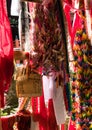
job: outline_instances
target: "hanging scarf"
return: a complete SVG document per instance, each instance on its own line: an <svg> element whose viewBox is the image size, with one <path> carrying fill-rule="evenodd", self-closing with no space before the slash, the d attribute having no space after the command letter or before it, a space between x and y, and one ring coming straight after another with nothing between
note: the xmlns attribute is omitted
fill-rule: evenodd
<svg viewBox="0 0 92 130"><path fill-rule="evenodd" d="M13 46L12 37L10 25L7 15L6 8L6 2L7 1L4 0L0 1L0 13L1 11L0 16L0 35L1 33L0 40L0 94L2 97L5 90L8 90L8 88L10 85L13 72ZM1 103L1 108L4 105L2 101ZM3 101L3 96L2 98Z"/></svg>
<svg viewBox="0 0 92 130"><path fill-rule="evenodd" d="M90 86L91 86L92 81L91 77L92 68L91 66L92 64L89 63L87 59L91 59L88 57L92 57L92 53L90 44L90 40L88 38L87 32L85 26L85 21L80 16L80 19L84 21L81 22L81 26L77 29L75 37L74 45L73 49L74 55L74 72L72 85L72 97L73 101L72 111L72 121L73 119L76 123L76 127L83 129L85 128L87 129L91 129L92 127L90 124L91 118L91 112L92 100L91 91L92 91Z"/></svg>

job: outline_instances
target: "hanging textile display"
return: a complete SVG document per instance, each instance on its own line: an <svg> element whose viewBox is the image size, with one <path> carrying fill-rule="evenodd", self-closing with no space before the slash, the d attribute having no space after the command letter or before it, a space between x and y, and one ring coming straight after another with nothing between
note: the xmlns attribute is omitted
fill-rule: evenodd
<svg viewBox="0 0 92 130"><path fill-rule="evenodd" d="M33 9L31 9L31 3L29 3L30 7L29 8L31 17L31 21L30 25L31 29L30 34L30 43L31 47L30 48L30 52L33 64L33 67L36 68L40 66L41 68L42 66L44 70L47 73L52 70L57 71L61 70L60 69L60 65L62 61L63 59L64 61L64 55L62 51L63 49L63 42L61 36L62 33L60 29L60 25L58 23L57 25L58 18L56 18L56 13L54 5L53 6L51 1L51 3L47 2L47 4L44 0L43 4L38 4L32 3L33 5ZM43 16L42 14L43 11ZM56 22L51 22L54 21ZM51 23L53 24L50 24Z"/></svg>
<svg viewBox="0 0 92 130"><path fill-rule="evenodd" d="M68 27L66 28L69 30L70 42L72 45L71 44L72 48L74 43L74 38L76 31L76 30L80 25L81 22L80 21L79 13L76 13L76 11L80 12L79 11L68 4L66 3L64 3L64 11L67 22L66 20L67 24ZM74 13L74 15L72 18L71 13Z"/></svg>
<svg viewBox="0 0 92 130"><path fill-rule="evenodd" d="M51 130L57 130L58 128L56 121L56 119L54 111L53 102L51 98L48 102L48 106L46 109L45 105L44 98L42 95L40 98L40 114L38 122L39 120L39 130L48 130L46 129Z"/></svg>
<svg viewBox="0 0 92 130"><path fill-rule="evenodd" d="M64 83L64 98L66 107L68 112L70 112L71 108L71 97L70 94L71 96L70 91L70 83L69 82L70 78L68 77L70 77L69 70L70 72L69 67L69 60L70 56L68 54L69 52L68 47L69 45L67 41L68 41L67 36L68 38L66 28L66 24L64 14L63 6L63 2L59 2L61 1L59 0L57 2L57 8L59 17L59 21L62 32L62 36L64 43L64 47L63 50L65 55L66 53L66 60L62 62L61 69L62 71L63 69L63 76L61 77L64 77L64 81L63 79ZM62 29L63 26L65 29Z"/></svg>
<svg viewBox="0 0 92 130"><path fill-rule="evenodd" d="M49 0L49 1L44 0L42 4L34 3L29 2L30 20L30 57L32 61L32 63L30 63L32 68L37 70L40 67L42 67L43 83L43 96L39 97L39 99L37 98L32 98L32 101L35 106L40 103L39 107L34 111L33 112L33 116L37 122L38 120L40 125L40 130L45 129L43 130L47 129L50 130L57 129L57 124L56 117L55 112L56 104L54 104L54 108L52 104L56 102L55 101L53 98L55 96L53 90L53 83L54 83L58 84L55 86L58 90L59 84L61 85L61 83L63 88L64 86L64 74L62 77L56 76L60 74L57 73L62 73L63 69L60 64L64 61L66 63L66 53L65 48L63 43L64 43L60 24L59 22L59 18L56 1ZM50 101L52 102L50 108L48 105ZM66 69L66 65L65 63L64 66L65 71ZM63 102L64 99L62 98L63 96L60 98ZM60 124L63 122L61 121L57 123ZM53 108L53 110L54 111L51 111L49 110ZM48 116L48 115L49 111L51 115ZM60 103L60 107L62 107L63 109L63 107ZM54 121L53 125L50 124ZM38 112L39 108L41 110ZM55 75L52 74L55 73ZM61 87L59 89L61 90ZM63 95L61 91L60 92ZM57 94L58 96L58 91ZM50 116L53 115L52 117ZM39 116L39 120L38 118Z"/></svg>
<svg viewBox="0 0 92 130"><path fill-rule="evenodd" d="M79 8L75 6L77 4L74 4L74 2L78 2L76 3L79 4L79 1L75 1L73 2L72 0L72 4L68 3L68 1L65 2L64 0L63 6L65 19L65 25L66 23L65 29L66 27L67 42L68 53L69 57L68 55L69 59L69 65L70 79L69 77L68 82L66 82L65 86L65 90L67 98L67 101L66 101L68 105L68 110L70 113L72 108L71 93L71 73L73 72L74 68L74 67L73 63L72 63L74 59L73 52L73 46L74 42L73 44L75 33L76 33L76 29L80 26L80 19L78 14L76 13L75 12L75 8L73 8L74 6L77 8ZM67 75L66 76L67 78Z"/></svg>
<svg viewBox="0 0 92 130"><path fill-rule="evenodd" d="M47 130L53 130L53 129L57 130L58 129L58 125L56 119L54 108L53 104L53 100L49 100L48 105L47 111L48 115L47 113L48 126L50 127L46 127L49 129Z"/></svg>
<svg viewBox="0 0 92 130"><path fill-rule="evenodd" d="M0 13L1 11L0 16L0 35L1 33L0 42L0 56L1 54L0 59L0 89L1 103L1 107L5 106L4 105L3 98L4 91L8 90L8 88L10 85L13 72L13 46L12 37L10 25L7 14L6 7L6 2L7 1L3 0L1 1L0 2Z"/></svg>
<svg viewBox="0 0 92 130"><path fill-rule="evenodd" d="M91 13L92 7L91 8L92 0L88 1L84 0L85 11L86 19L86 26L88 27L86 27L89 39L91 40L91 46L92 44L92 19L91 21L92 17Z"/></svg>
<svg viewBox="0 0 92 130"><path fill-rule="evenodd" d="M88 38L87 31L86 33L85 23L84 19L81 18L81 27L77 29L75 37L73 49L74 57L74 74L72 84L72 99L73 103L72 110L72 121L73 119L76 123L77 130L78 129L91 129L91 127L92 127L90 123L92 118L91 115L92 111L91 108L92 104L91 99L92 98L91 91L91 83L92 73L91 75L92 67L91 61L90 59L88 63L89 56L90 57L92 57L92 50L90 44L90 40Z"/></svg>
<svg viewBox="0 0 92 130"><path fill-rule="evenodd" d="M88 1L77 1L77 0L73 2L78 2L78 6L77 7L74 3L75 6L71 6L70 4L66 3L64 4L64 8L65 16L67 20L68 27L70 39L71 45L72 43L72 48L74 57L74 61L72 61L73 66L74 70L71 76L72 81L71 82L71 86L72 92L71 90L72 98L72 120L76 128L76 130L81 130L85 129L87 130L92 129L91 120L91 112L92 114L91 105L92 107L91 102L91 81L92 73L91 75L92 68L92 64L91 60L92 54L92 49L89 37L89 33L92 34L87 30L91 30L91 27L87 27L91 25L89 24L87 26L87 20L90 24L90 19L89 15L91 15L86 13L89 12L88 8L85 7L84 4L87 4ZM72 12L74 17L71 17L71 14ZM87 19L85 18L87 17Z"/></svg>
<svg viewBox="0 0 92 130"><path fill-rule="evenodd" d="M48 101L52 99L54 110L56 119L57 125L64 124L64 123L66 119L66 112L64 98L63 91L63 87L64 87L63 83L59 84L58 85L57 80L55 82L55 78L56 79L60 78L57 76L57 73L49 73L49 75L47 76L43 76L43 84L44 96L45 104L47 107Z"/></svg>

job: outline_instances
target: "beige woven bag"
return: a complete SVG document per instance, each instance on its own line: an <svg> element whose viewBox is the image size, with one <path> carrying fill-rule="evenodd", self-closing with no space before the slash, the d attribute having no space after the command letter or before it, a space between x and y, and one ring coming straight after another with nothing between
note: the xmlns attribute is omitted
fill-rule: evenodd
<svg viewBox="0 0 92 130"><path fill-rule="evenodd" d="M36 72L32 71L29 71L29 67L28 66L24 67L25 66L17 68L16 73L16 92L18 97L35 97L43 95L42 94L42 76Z"/></svg>

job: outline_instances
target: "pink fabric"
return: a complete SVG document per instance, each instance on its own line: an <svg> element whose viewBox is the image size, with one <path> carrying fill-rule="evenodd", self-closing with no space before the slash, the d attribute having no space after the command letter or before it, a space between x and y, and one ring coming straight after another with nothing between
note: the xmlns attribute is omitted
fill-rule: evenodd
<svg viewBox="0 0 92 130"><path fill-rule="evenodd" d="M1 89L0 94L3 101L3 92L6 90L8 90L8 88L10 85L11 80L13 72L13 46L12 35L10 25L7 14L6 4L6 0L1 0L0 3L0 91ZM4 102L1 102L1 106L2 108L4 104L2 103Z"/></svg>

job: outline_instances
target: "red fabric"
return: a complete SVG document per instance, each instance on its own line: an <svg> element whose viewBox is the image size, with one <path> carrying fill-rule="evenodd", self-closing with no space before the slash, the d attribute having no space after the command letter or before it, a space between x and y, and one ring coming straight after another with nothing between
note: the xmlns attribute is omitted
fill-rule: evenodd
<svg viewBox="0 0 92 130"><path fill-rule="evenodd" d="M71 38L71 41L70 41L73 47L74 41L74 39L76 31L79 27L81 27L82 18L80 17L78 11L75 11L73 19L73 23L71 23L71 19L70 12L72 8L72 10L74 9L67 4L65 4L64 9L66 19L68 26L69 34Z"/></svg>
<svg viewBox="0 0 92 130"><path fill-rule="evenodd" d="M2 86L1 88L2 84L2 81L0 84L0 107L1 109L4 105L4 91Z"/></svg>
<svg viewBox="0 0 92 130"><path fill-rule="evenodd" d="M53 104L52 100L49 100L48 107L49 108L46 108L44 100L44 96L42 95L39 99L40 103L38 106L38 99L37 101L38 96L37 98L32 98L32 103L33 113L33 117L34 121L38 121L39 123L39 130L57 130L57 125L54 112ZM38 111L38 107L40 110L41 111Z"/></svg>
<svg viewBox="0 0 92 130"><path fill-rule="evenodd" d="M75 125L74 121L73 123L72 120L70 120L70 122L68 130L76 130Z"/></svg>
<svg viewBox="0 0 92 130"><path fill-rule="evenodd" d="M2 130L13 130L13 126L15 122L15 117L17 116L6 116L8 117L3 117L1 118L2 126Z"/></svg>
<svg viewBox="0 0 92 130"><path fill-rule="evenodd" d="M45 106L44 99L44 97L42 95L40 98L40 112L39 125L39 130L48 130L46 129L50 130L48 128L48 123L47 114L47 110Z"/></svg>
<svg viewBox="0 0 92 130"><path fill-rule="evenodd" d="M72 27L71 22L70 13L71 7L69 5L65 4L64 9L65 14L68 26L69 34L71 37L72 33Z"/></svg>
<svg viewBox="0 0 92 130"><path fill-rule="evenodd" d="M61 126L61 130L65 130L65 127L63 123Z"/></svg>
<svg viewBox="0 0 92 130"><path fill-rule="evenodd" d="M12 35L10 25L7 14L6 4L6 0L0 0L0 90L1 90L0 94L2 98L3 101L3 99L2 92L6 90L7 90L10 85L11 80L13 72L13 46ZM1 102L1 107L3 107L3 105Z"/></svg>
<svg viewBox="0 0 92 130"><path fill-rule="evenodd" d="M54 112L53 103L51 98L48 103L48 107L46 108L44 101L44 97L42 97L44 96L40 97L40 107L41 111L40 112L39 125L39 130L57 130L57 128L58 130L57 125Z"/></svg>
<svg viewBox="0 0 92 130"><path fill-rule="evenodd" d="M35 98L32 98L32 111L33 109L32 116L34 121L38 121L39 119L40 110L39 112L40 106L38 99L39 100L41 100L37 97L33 97ZM39 109L38 108L39 106Z"/></svg>
<svg viewBox="0 0 92 130"><path fill-rule="evenodd" d="M74 44L74 40L76 32L76 31L80 26L81 28L81 24L82 20L78 13L79 12L75 12L74 17L72 29L71 41L72 45Z"/></svg>
<svg viewBox="0 0 92 130"><path fill-rule="evenodd" d="M8 119L8 129L10 130L14 130L13 127L13 126L15 122L15 118L17 117L13 116L10 116ZM6 129L5 128L5 130L6 130Z"/></svg>
<svg viewBox="0 0 92 130"><path fill-rule="evenodd" d="M48 105L48 121L49 129L47 130L58 130L58 129L55 116L54 110L53 103L52 99L50 99Z"/></svg>
<svg viewBox="0 0 92 130"><path fill-rule="evenodd" d="M30 130L31 123L30 125L31 121L31 113L27 110L22 110L18 112L16 116L17 118L17 123L18 121L17 126L18 130Z"/></svg>
<svg viewBox="0 0 92 130"><path fill-rule="evenodd" d="M5 130L9 130L8 125L8 118L3 118L1 119L2 123L2 129Z"/></svg>
<svg viewBox="0 0 92 130"><path fill-rule="evenodd" d="M72 5L72 0L64 0L65 2L71 5Z"/></svg>

